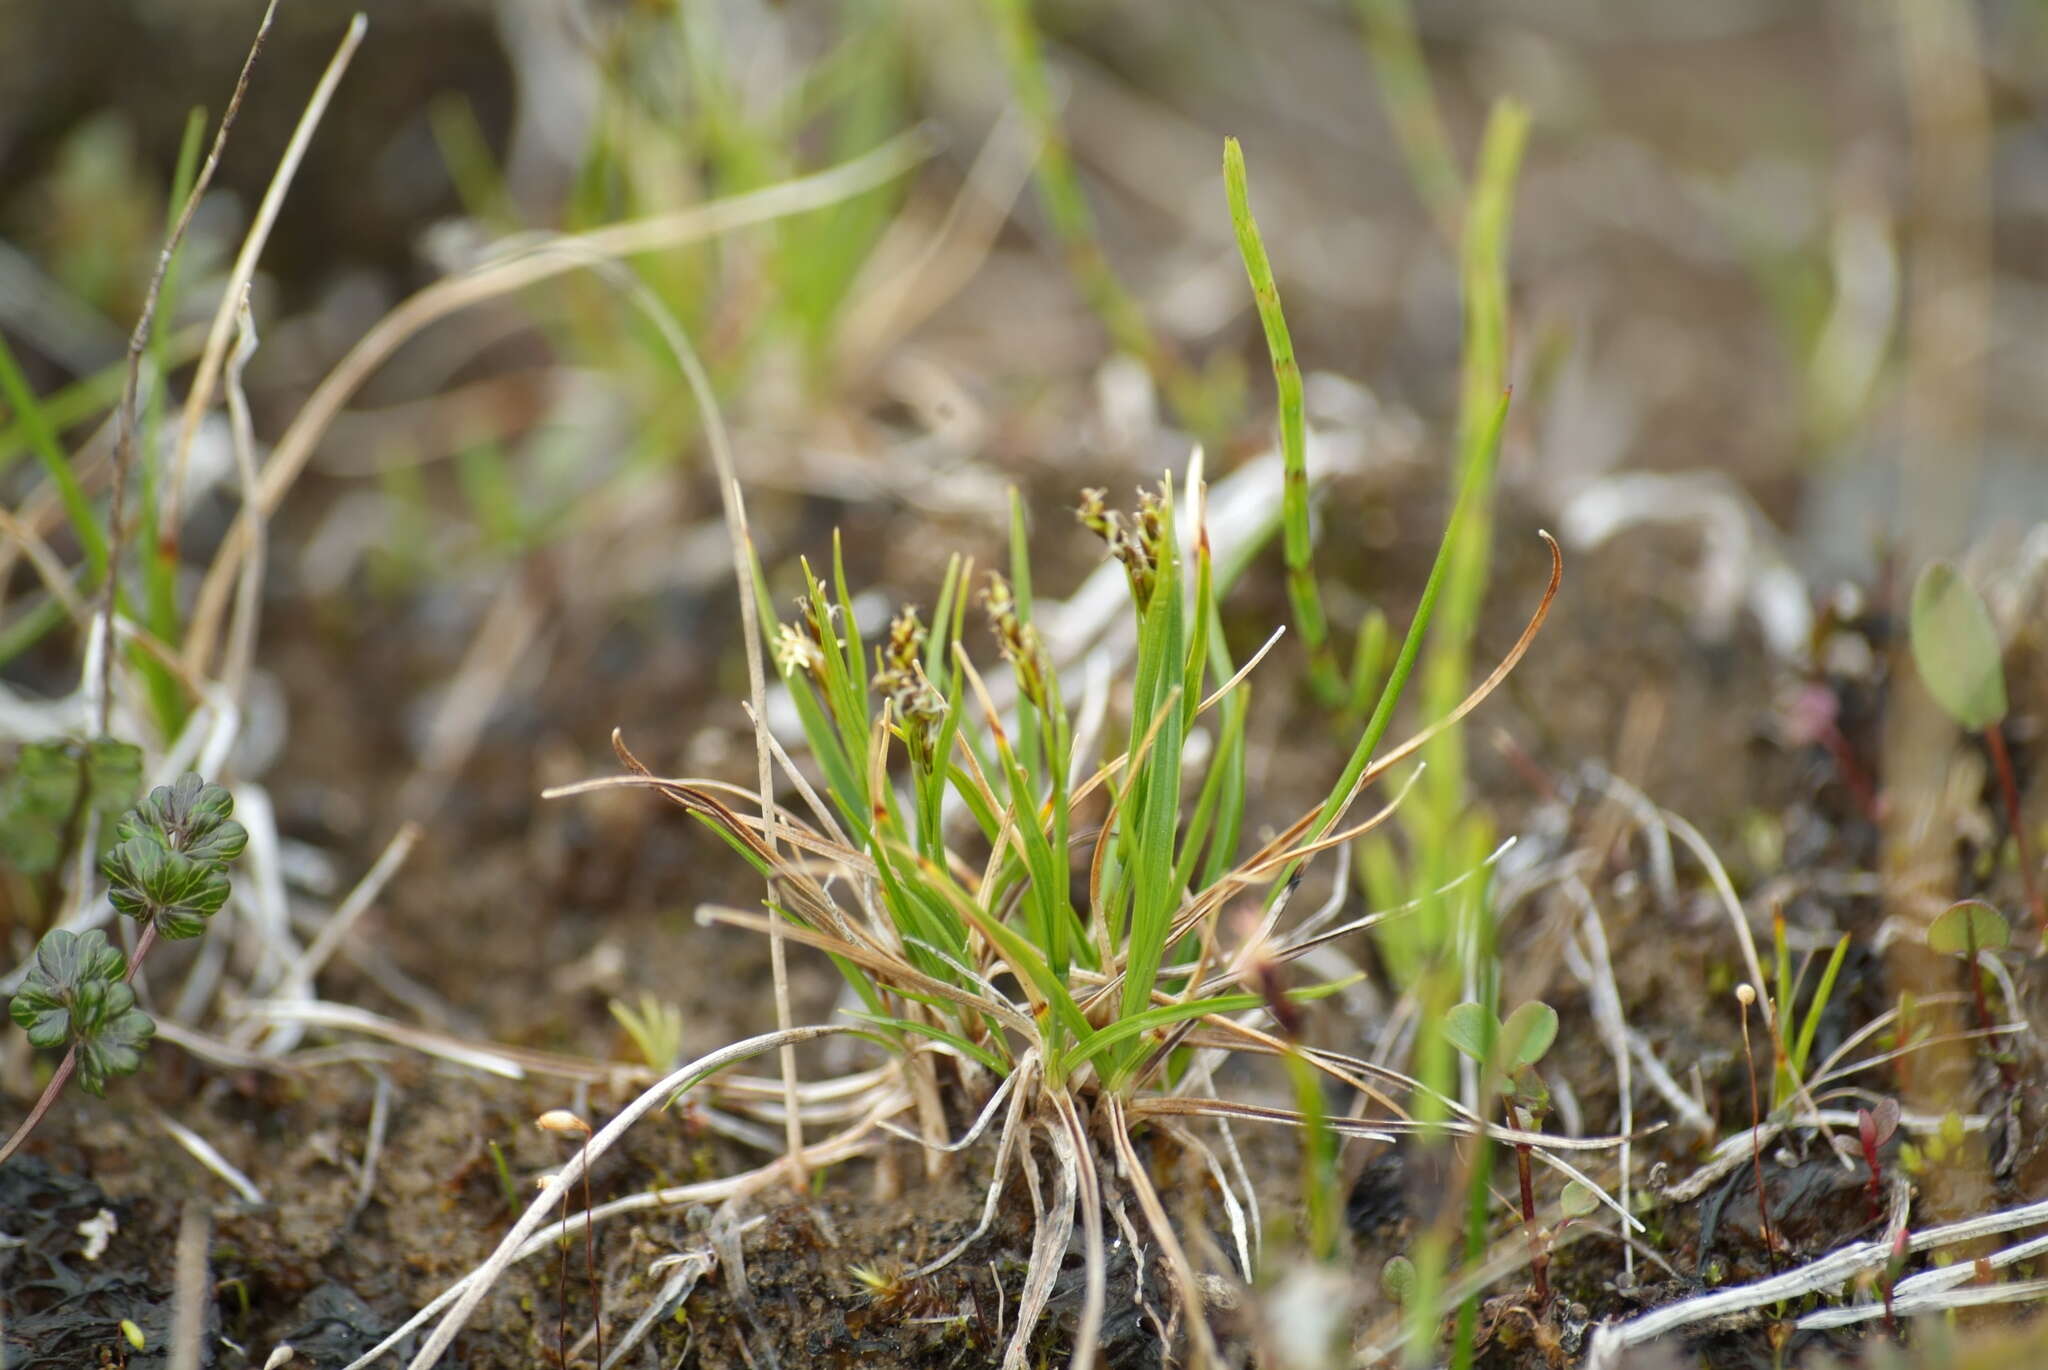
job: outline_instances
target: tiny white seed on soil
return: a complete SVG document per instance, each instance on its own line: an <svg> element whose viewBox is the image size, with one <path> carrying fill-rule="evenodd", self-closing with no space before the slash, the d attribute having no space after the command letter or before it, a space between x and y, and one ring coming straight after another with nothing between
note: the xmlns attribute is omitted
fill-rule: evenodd
<svg viewBox="0 0 2048 1370"><path fill-rule="evenodd" d="M542 1114L536 1120L536 1125L542 1130L560 1133L573 1133L588 1134L591 1130L588 1124L572 1112L562 1109L553 1109Z"/></svg>

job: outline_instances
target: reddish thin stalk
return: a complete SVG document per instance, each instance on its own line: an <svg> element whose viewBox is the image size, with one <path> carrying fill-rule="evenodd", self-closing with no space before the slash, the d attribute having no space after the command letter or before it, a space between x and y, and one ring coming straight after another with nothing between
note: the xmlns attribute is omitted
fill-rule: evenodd
<svg viewBox="0 0 2048 1370"><path fill-rule="evenodd" d="M1540 1308L1548 1305L1551 1297L1548 1276L1549 1253L1537 1223L1534 1200L1530 1148L1526 1143L1515 1143L1522 1213L1531 1248L1531 1260L1534 1291ZM1512 1098L1503 1098L1509 1129L1521 1131L1521 1123Z"/></svg>
<svg viewBox="0 0 2048 1370"><path fill-rule="evenodd" d="M2044 918L2042 899L2036 877L2034 859L2026 827L2021 814L2018 791L2001 724L1994 722L1983 731L1998 779L2009 828L2013 836L2027 905L2037 931L2048 931L2048 918Z"/></svg>
<svg viewBox="0 0 2048 1370"><path fill-rule="evenodd" d="M2011 1095L2019 1088L2019 1076L2015 1066L1992 1036L1995 1027L1983 989L1984 970L1978 959L1979 951L1974 938L1975 924L1968 924L1966 933L1968 937L1966 968L1977 1025L1984 1032L2006 1094Z"/></svg>
<svg viewBox="0 0 2048 1370"><path fill-rule="evenodd" d="M1742 1010L1741 1024L1752 1114L1752 1155L1754 1182L1759 1214L1760 1232L1772 1271L1776 1274L1777 1237L1769 1215L1767 1193L1762 1170L1760 1134L1761 1113L1755 1063L1749 1030L1748 1015L1751 997L1738 995Z"/></svg>

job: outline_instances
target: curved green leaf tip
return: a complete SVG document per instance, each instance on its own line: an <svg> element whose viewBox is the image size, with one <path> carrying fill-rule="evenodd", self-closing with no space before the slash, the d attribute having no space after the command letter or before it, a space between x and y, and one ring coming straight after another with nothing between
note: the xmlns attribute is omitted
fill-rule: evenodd
<svg viewBox="0 0 2048 1370"><path fill-rule="evenodd" d="M1924 683L1941 707L1966 729L1979 732L2002 719L2008 708L2000 645L1988 608L1977 591L1948 564L1936 561L1925 568L1916 582L1912 600L1910 630L1914 660Z"/></svg>
<svg viewBox="0 0 2048 1370"><path fill-rule="evenodd" d="M2009 923L2002 913L1990 904L1976 900L1965 900L1950 906L1929 925L1926 936L1928 946L1938 953L1968 957L1974 950L2000 950L2010 945L2011 936Z"/></svg>

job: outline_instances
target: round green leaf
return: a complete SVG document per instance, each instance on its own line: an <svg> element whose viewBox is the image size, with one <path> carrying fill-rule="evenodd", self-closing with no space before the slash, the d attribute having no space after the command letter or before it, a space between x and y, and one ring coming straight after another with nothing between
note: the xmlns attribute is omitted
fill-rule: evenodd
<svg viewBox="0 0 2048 1370"><path fill-rule="evenodd" d="M1451 1008L1446 1015L1442 1027L1443 1036L1459 1051L1482 1064L1486 1062L1488 1042L1499 1043L1501 1039L1501 1026L1484 1004L1467 1000Z"/></svg>
<svg viewBox="0 0 2048 1370"><path fill-rule="evenodd" d="M1976 591L1946 563L1931 563L1916 581L1911 610L1911 638L1914 660L1924 683L1941 707L1966 728L1978 732L2003 718L2008 708L2000 645L1988 609Z"/></svg>
<svg viewBox="0 0 2048 1370"><path fill-rule="evenodd" d="M1968 957L1972 950L1999 950L2009 945L2011 939L2009 923L1993 905L1977 900L1965 900L1950 906L1929 925L1926 936L1928 947L1939 953Z"/></svg>
<svg viewBox="0 0 2048 1370"><path fill-rule="evenodd" d="M1405 1304L1414 1292L1418 1276L1414 1262L1405 1256L1397 1255L1388 1260L1382 1268L1380 1279L1381 1289L1390 1299L1399 1304Z"/></svg>
<svg viewBox="0 0 2048 1370"><path fill-rule="evenodd" d="M1580 1181L1572 1180L1565 1185L1560 1197L1560 1203L1563 1210L1569 1217L1582 1217L1593 1212L1599 1205L1599 1199L1592 1189Z"/></svg>
<svg viewBox="0 0 2048 1370"><path fill-rule="evenodd" d="M1519 1006L1501 1027L1497 1051L1498 1058L1507 1070L1533 1065L1542 1058L1554 1041L1558 1030L1558 1015L1550 1006L1540 1001L1530 1001Z"/></svg>

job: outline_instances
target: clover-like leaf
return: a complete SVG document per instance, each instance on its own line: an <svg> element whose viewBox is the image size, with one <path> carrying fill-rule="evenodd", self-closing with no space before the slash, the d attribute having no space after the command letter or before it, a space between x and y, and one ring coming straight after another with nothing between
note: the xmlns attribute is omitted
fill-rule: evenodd
<svg viewBox="0 0 2048 1370"><path fill-rule="evenodd" d="M105 1019L97 1032L80 1039L77 1072L80 1087L96 1097L104 1095L105 1081L112 1076L132 1074L140 1067L144 1052L153 1038L155 1024L147 1013L133 1007L131 991L128 1008Z"/></svg>
<svg viewBox="0 0 2048 1370"><path fill-rule="evenodd" d="M1966 957L1976 950L1998 950L2008 946L2011 939L2010 926L2003 914L1990 904L1977 900L1964 900L1950 906L1929 925L1926 935L1927 946L1939 953Z"/></svg>
<svg viewBox="0 0 2048 1370"><path fill-rule="evenodd" d="M117 910L145 925L154 922L161 936L173 939L191 938L204 932L205 920L222 908L230 889L229 878L219 865L161 844L147 832L127 837L107 855L101 866L110 883L109 898Z"/></svg>
<svg viewBox="0 0 2048 1370"><path fill-rule="evenodd" d="M1453 1047L1475 1061L1485 1065L1488 1058L1490 1045L1496 1049L1501 1039L1501 1027L1498 1020L1486 1006L1474 1001L1464 1001L1447 1011L1441 1031Z"/></svg>
<svg viewBox="0 0 2048 1370"><path fill-rule="evenodd" d="M1914 586L1910 626L1914 661L1924 683L1941 707L1965 728L1978 732L2003 718L2009 708L2000 645L1988 608L1975 589L1946 563L1930 563Z"/></svg>
<svg viewBox="0 0 2048 1370"><path fill-rule="evenodd" d="M120 822L119 835L124 843L136 837L154 837L161 845L203 861L224 865L240 855L247 842L246 829L232 820L233 800L226 788L204 782L196 773L186 772L172 785L158 787Z"/></svg>
<svg viewBox="0 0 2048 1370"><path fill-rule="evenodd" d="M1554 1041L1558 1030L1558 1015L1552 1007L1540 1001L1528 1001L1519 1006L1500 1027L1496 1055L1503 1068L1511 1072L1521 1067L1532 1066L1544 1056Z"/></svg>
<svg viewBox="0 0 2048 1370"><path fill-rule="evenodd" d="M26 976L10 1005L10 1016L25 1030L32 1044L43 1049L76 1046L81 1087L100 1095L109 1076L134 1072L154 1031L153 1021L135 1006L135 993L125 980L126 958L98 929L80 933L55 928L40 940Z"/></svg>
<svg viewBox="0 0 2048 1370"><path fill-rule="evenodd" d="M1599 1198L1595 1191L1586 1184L1575 1179L1565 1185L1560 1196L1560 1206L1568 1217L1583 1217L1595 1211L1599 1205Z"/></svg>

